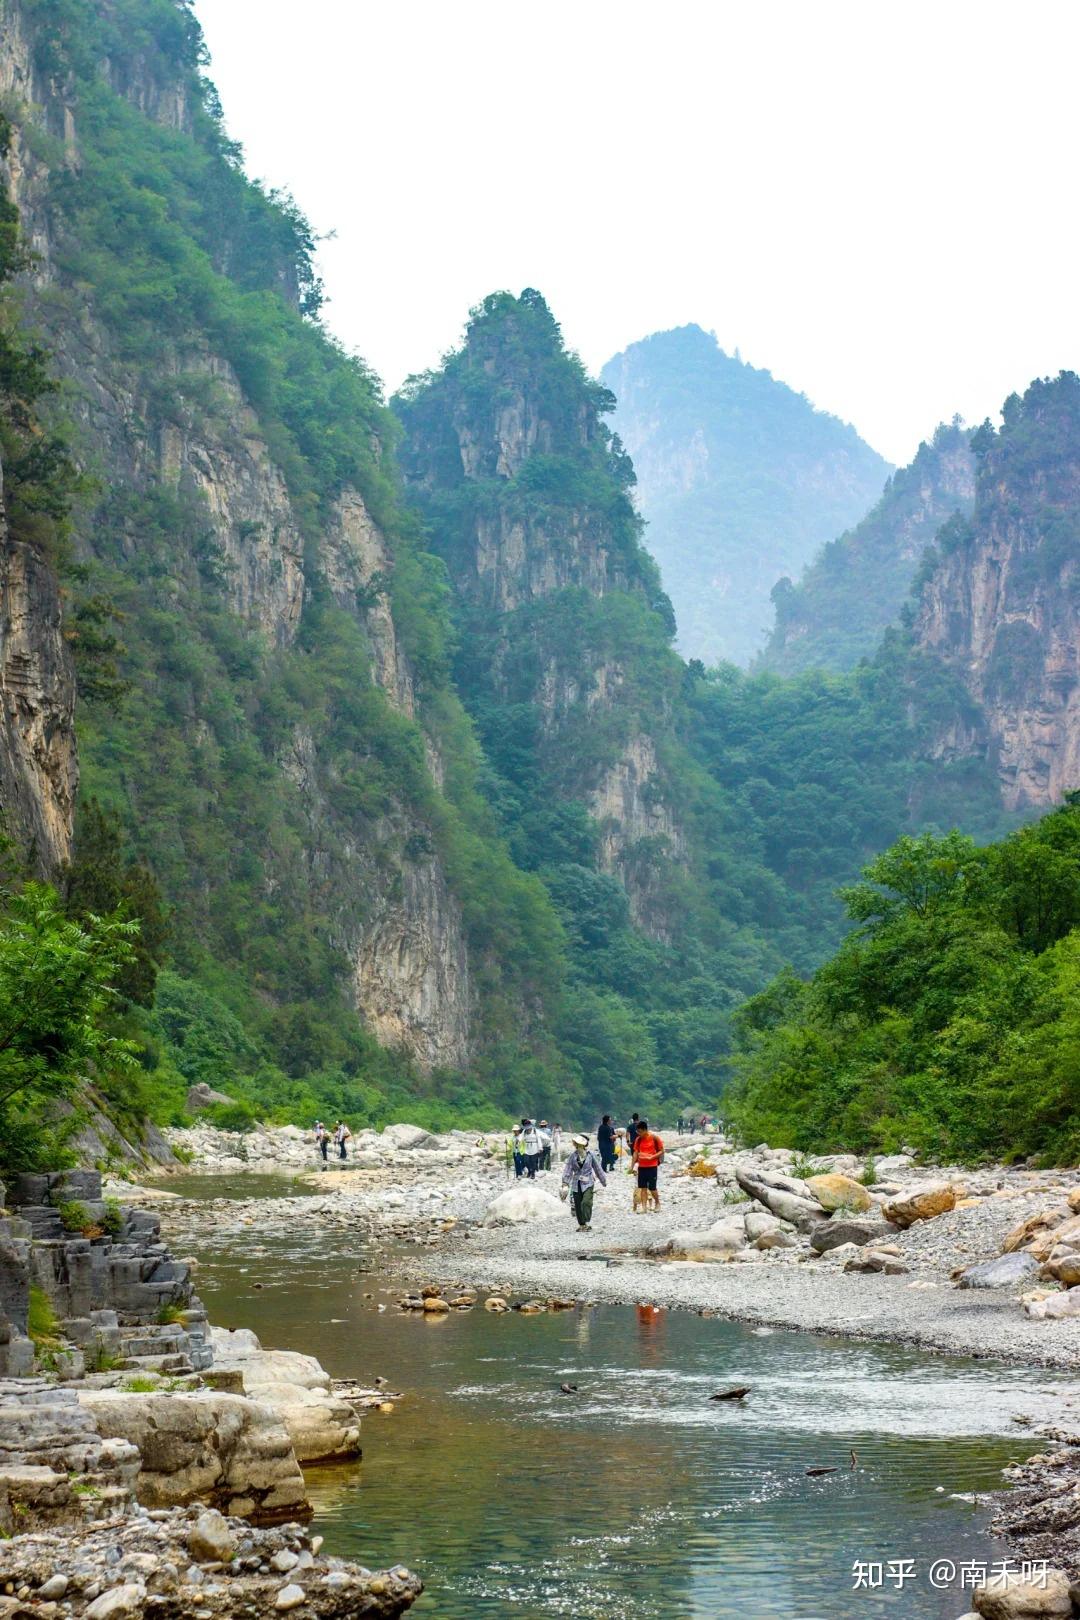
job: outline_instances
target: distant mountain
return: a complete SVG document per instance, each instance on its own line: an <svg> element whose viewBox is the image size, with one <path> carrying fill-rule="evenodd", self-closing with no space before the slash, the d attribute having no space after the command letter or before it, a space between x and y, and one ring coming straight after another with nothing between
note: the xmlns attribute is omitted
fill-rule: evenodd
<svg viewBox="0 0 1080 1620"><path fill-rule="evenodd" d="M940 426L930 442L921 445L911 465L894 473L877 505L856 527L825 546L795 585L785 577L772 590L777 622L758 667L793 675L809 668L850 669L875 650L886 628L898 620L920 563L939 528L956 513L969 517L975 493L975 459L969 443L970 433L956 422Z"/></svg>
<svg viewBox="0 0 1080 1620"><path fill-rule="evenodd" d="M613 424L632 458L637 473L639 507L648 524L645 541L660 565L663 583L675 609L680 651L711 663L724 658L746 666L762 648L772 621L770 591L782 576L796 577L822 546L862 517L879 497L891 466L863 441L852 427L813 407L807 399L770 375L722 352L714 337L693 324L634 343L604 367L601 378L618 400Z"/></svg>

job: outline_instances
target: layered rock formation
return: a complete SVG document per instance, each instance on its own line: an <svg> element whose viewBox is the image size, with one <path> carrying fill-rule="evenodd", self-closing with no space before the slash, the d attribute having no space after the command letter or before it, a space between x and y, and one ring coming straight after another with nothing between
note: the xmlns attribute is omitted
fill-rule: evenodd
<svg viewBox="0 0 1080 1620"><path fill-rule="evenodd" d="M1077 580L1080 576L1080 378L1064 372L1057 379L1033 383L1023 397L1007 400L999 433L982 427L972 442L978 459L975 504L971 522L951 525L939 539L934 566L922 592L915 624L915 637L959 675L972 701L971 709L947 719L939 728L936 750L939 759L986 757L997 771L1004 806L1018 810L1046 809L1080 785L1080 614L1077 607Z"/></svg>

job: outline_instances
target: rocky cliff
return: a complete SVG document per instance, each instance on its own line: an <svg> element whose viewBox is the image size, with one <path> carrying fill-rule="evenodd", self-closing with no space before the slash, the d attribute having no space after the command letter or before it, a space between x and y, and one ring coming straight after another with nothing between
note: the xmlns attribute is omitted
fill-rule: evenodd
<svg viewBox="0 0 1080 1620"><path fill-rule="evenodd" d="M437 377L425 379L397 403L406 428L402 466L461 601L465 645L460 680L482 727L494 709L528 718L535 789L585 808L597 828L596 862L624 885L634 922L659 938L670 938L671 921L660 898L657 867L685 860L686 844L672 780L661 764L652 730L672 724L671 687L677 664L671 657L652 688L641 679L651 640L654 658L663 660L671 619L628 495L633 471L602 420L612 401L564 350L557 326L540 295L528 289L519 299L495 294L473 315L463 348ZM634 627L643 628L647 644L636 644Z"/></svg>
<svg viewBox="0 0 1080 1620"><path fill-rule="evenodd" d="M914 629L919 644L935 652L959 676L976 707L976 717L959 717L940 728L936 750L940 758L985 757L996 770L1005 807L1018 810L1049 807L1080 785L1080 538L1080 378L1065 371L1057 379L1034 382L1022 398L1014 395L1004 405L1001 430L983 426L973 438L977 464L974 511L970 522L954 522L940 535L920 598Z"/></svg>
<svg viewBox="0 0 1080 1620"><path fill-rule="evenodd" d="M786 576L772 590L777 624L757 666L790 675L810 668L849 669L873 654L888 625L898 623L923 556L940 527L954 514L970 515L974 499L974 458L968 442L969 435L958 422L939 428L931 441L923 443L911 464L892 475L878 504L856 527L825 546L794 585Z"/></svg>
<svg viewBox="0 0 1080 1620"><path fill-rule="evenodd" d="M765 642L771 617L768 595L779 577L797 574L820 547L858 519L877 501L890 468L850 427L825 413L770 375L720 351L714 337L693 325L652 336L632 346L605 365L601 378L618 400L613 423L633 460L638 480L637 500L648 525L645 536L675 610L680 648L688 657L748 664Z"/></svg>
<svg viewBox="0 0 1080 1620"><path fill-rule="evenodd" d="M414 674L391 608L395 542L373 514L357 477L380 493L381 422L375 389L353 370L354 464L320 480L281 414L281 358L243 305L283 292L279 327L301 301L295 227L237 175L197 79L198 36L183 6L88 6L82 22L11 2L0 20L0 91L12 127L3 176L34 254L28 289L29 314L48 341L92 494L75 515L79 568L127 614L128 673L139 689L118 713L90 704L81 723L83 759L93 785L122 807L136 845L149 855L190 923L214 931L215 892L240 883L257 906L291 890L290 914L346 959L339 974L368 1028L425 1068L464 1065L470 1049L472 998L462 911L431 830L428 797L438 793L422 760L438 753L417 719ZM5 537L0 545L0 769L6 818L53 870L70 852L77 772L72 722L74 683L55 571L32 548ZM333 705L283 714L283 688L297 684L313 636L334 619L344 680L367 690L368 728L353 759L337 743ZM228 819L238 773L256 763L271 814L254 849L206 838L187 818ZM414 782L383 785L376 804L349 806L347 780L371 751L418 753ZM292 340L314 374L349 370L325 341L297 329ZM236 214L193 226L198 186L211 189L205 211ZM411 841L427 850L400 882L400 850ZM230 681L241 674L252 688L238 706ZM225 328L228 314L248 320L247 334ZM137 210L124 235L123 202Z"/></svg>

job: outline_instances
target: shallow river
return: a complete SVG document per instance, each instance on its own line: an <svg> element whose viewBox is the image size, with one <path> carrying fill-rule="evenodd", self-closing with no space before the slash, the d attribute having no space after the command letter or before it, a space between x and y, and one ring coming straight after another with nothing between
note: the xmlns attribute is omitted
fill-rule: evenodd
<svg viewBox="0 0 1080 1620"><path fill-rule="evenodd" d="M670 1620L848 1620L881 1614L901 1620L952 1620L970 1606L959 1565L1005 1555L987 1539L983 1508L955 1496L996 1488L1003 1464L1037 1449L1013 1416L1047 1416L1062 1376L804 1335L751 1329L690 1314L611 1306L533 1317L472 1311L434 1320L397 1312L384 1258L345 1237L298 1229L290 1239L216 1233L211 1218L199 1243L201 1292L216 1323L254 1328L267 1346L307 1350L337 1376L385 1377L407 1396L392 1415L365 1419L363 1466L310 1471L312 1495L329 1550L375 1565L401 1561L421 1572L429 1589L413 1613L445 1620L485 1617ZM744 1404L713 1403L708 1396L734 1383L753 1386ZM880 1586L855 1588L855 1562L882 1565ZM187 1178L192 1192L222 1191L205 1178ZM808 1478L806 1468L833 1465L837 1473ZM954 1581L945 1570L930 1571L942 1559L958 1565Z"/></svg>

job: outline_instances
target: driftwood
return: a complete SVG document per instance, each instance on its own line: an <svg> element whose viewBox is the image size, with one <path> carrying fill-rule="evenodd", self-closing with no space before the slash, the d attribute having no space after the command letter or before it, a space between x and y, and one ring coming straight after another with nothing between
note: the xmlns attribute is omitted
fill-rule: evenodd
<svg viewBox="0 0 1080 1620"><path fill-rule="evenodd" d="M741 1400L751 1392L751 1386L736 1386L724 1391L715 1393L708 1398L713 1401Z"/></svg>
<svg viewBox="0 0 1080 1620"><path fill-rule="evenodd" d="M839 1470L839 1465L829 1465L827 1466L816 1466L805 1469L805 1476L814 1477L830 1474ZM850 1470L854 1470L857 1466L857 1457L853 1448L850 1453L851 1460L850 1465Z"/></svg>

